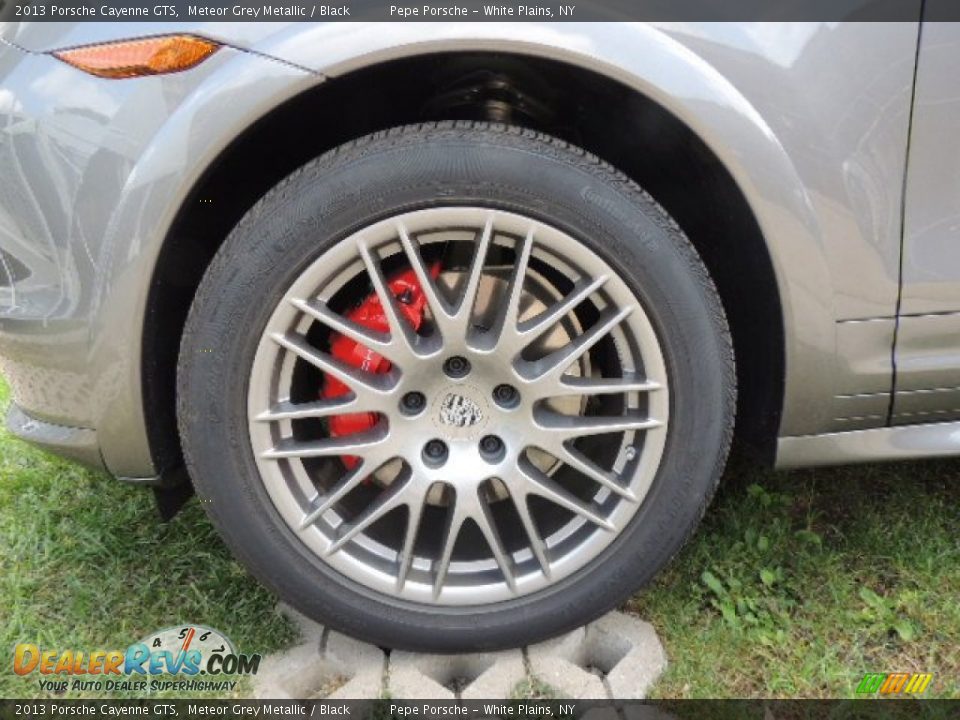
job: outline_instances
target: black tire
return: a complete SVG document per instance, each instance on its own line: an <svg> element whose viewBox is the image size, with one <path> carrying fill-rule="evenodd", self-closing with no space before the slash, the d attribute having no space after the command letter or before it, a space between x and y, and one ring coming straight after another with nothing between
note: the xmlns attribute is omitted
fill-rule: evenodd
<svg viewBox="0 0 960 720"><path fill-rule="evenodd" d="M422 651L455 652L516 647L578 627L620 604L652 578L680 548L702 516L725 465L734 420L735 378L731 340L717 293L696 252L675 223L651 197L615 169L574 146L525 129L481 123L449 122L397 128L350 142L307 164L275 187L250 210L226 240L203 278L185 327L179 361L178 416L186 463L205 508L233 553L255 576L301 612L345 633L382 646ZM278 515L260 480L247 432L246 387L257 340L273 308L297 274L334 243L357 228L397 212L444 204L487 205L539 217L580 239L617 271L642 301L659 335L671 388L670 424L662 463L650 491L631 522L595 562L538 593L484 607L419 606L370 591L339 574L303 546Z"/></svg>

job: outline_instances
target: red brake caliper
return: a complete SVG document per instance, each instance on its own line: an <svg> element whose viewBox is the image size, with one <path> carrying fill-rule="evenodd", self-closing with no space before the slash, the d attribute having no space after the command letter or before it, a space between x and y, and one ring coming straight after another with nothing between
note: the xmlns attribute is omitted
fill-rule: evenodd
<svg viewBox="0 0 960 720"><path fill-rule="evenodd" d="M419 330L423 322L426 299L420 284L413 270L409 269L392 276L388 283L389 290L396 299L401 315L415 331ZM381 374L389 371L391 364L387 359L363 345L338 333L332 333L330 345L332 356L347 364L368 372ZM345 316L360 326L379 332L389 333L389 326L377 293L372 293ZM362 432L371 428L377 423L377 412L364 412L332 416L329 421L329 432L332 437L340 437ZM322 398L334 398L350 393L349 387L330 374L326 374L321 394ZM341 456L344 463L350 470L359 462L356 456ZM436 278L440 271L440 263L436 262L430 269L431 277Z"/></svg>

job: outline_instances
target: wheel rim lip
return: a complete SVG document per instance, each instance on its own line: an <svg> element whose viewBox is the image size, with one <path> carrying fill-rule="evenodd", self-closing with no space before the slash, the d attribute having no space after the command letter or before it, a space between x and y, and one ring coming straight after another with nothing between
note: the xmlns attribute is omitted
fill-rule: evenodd
<svg viewBox="0 0 960 720"><path fill-rule="evenodd" d="M652 484L661 461L669 424L669 387L664 359L657 335L636 294L595 250L554 226L517 213L483 207L447 206L399 213L352 232L309 264L286 290L264 327L251 368L247 399L249 439L264 488L290 531L320 560L354 582L388 596L428 605L485 605L532 594L545 589L586 566L618 538L639 509ZM572 549L553 559L550 577L534 571L517 576L514 590L506 582L448 583L437 598L428 584L410 579L398 590L395 576L364 559L364 553L383 556L387 548L363 533L338 552L327 554L333 539L323 532L327 523L315 523L302 530L299 525L314 487L302 462L295 459L278 461L262 458L262 452L275 445L278 435L292 435L292 421L260 422L257 417L283 394L282 388L289 388L296 357L269 339L272 332L293 330L304 332L315 322L288 302L293 297L329 300L353 275L366 272L355 247L360 238L373 247L398 248L396 224L401 221L412 235L446 227L480 227L492 215L497 231L520 235L534 222L538 245L565 259L589 277L610 276L603 292L614 306L630 305L636 308L618 327L628 327L634 352L641 357L645 376L660 383L661 389L647 396L648 415L662 421L660 427L644 430L641 452L628 487L638 499L636 503L618 499L607 516L619 529L613 534L596 528ZM490 559L479 561L453 561L447 580L482 578L498 566ZM549 536L550 545L560 549L586 523L575 518ZM515 554L518 565L529 565L534 555L528 546ZM456 347L442 351L444 356L463 353ZM575 250L576 258L563 256L563 249ZM431 413L431 399L428 394L426 410L420 416ZM424 431L423 443L432 437L432 429ZM613 494L603 489L596 497ZM326 514L337 519L335 509Z"/></svg>

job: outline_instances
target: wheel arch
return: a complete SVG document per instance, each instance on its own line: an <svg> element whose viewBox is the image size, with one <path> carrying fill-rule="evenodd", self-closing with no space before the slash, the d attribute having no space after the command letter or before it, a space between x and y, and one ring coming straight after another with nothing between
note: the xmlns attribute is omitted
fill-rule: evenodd
<svg viewBox="0 0 960 720"><path fill-rule="evenodd" d="M526 47L495 51L466 42L453 49L445 42L390 53L378 52L333 68L328 79L279 104L227 144L188 191L160 246L152 274L142 337L142 380L151 454L158 469L176 465L179 455L174 406L176 351L187 310L203 271L233 225L263 192L305 161L353 137L404 123L486 113L478 119L489 119L490 108L468 103L456 109L432 104L453 66L464 72L493 65L498 72L517 79L517 88L529 101L563 109L551 120L525 116L526 123L585 148L622 170L666 207L697 246L717 284L733 331L741 387L737 434L771 459L777 435L787 423L783 406L800 388L789 388L786 368L816 373L823 356L803 348L821 348L832 336L832 319L822 306L829 286L812 211L787 155L758 115L730 85L688 51L668 48L683 70L666 78L636 76L622 67L581 59L547 57ZM542 102L537 95L543 86L555 89L554 97ZM683 72L693 72L699 86L691 86ZM798 253L804 253L804 267L797 267ZM218 210L211 214L200 198ZM685 93L675 86L687 82Z"/></svg>

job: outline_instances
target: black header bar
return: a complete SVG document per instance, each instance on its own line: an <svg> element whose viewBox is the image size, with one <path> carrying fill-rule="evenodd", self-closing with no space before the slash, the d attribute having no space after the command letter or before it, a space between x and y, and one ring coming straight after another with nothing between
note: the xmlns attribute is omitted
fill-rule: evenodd
<svg viewBox="0 0 960 720"><path fill-rule="evenodd" d="M513 22L546 21L571 22L635 21L917 21L923 15L927 21L960 20L960 0L560 0L420 0L351 0L324 2L300 0L116 0L0 0L0 21L63 22L85 22L122 21L135 22L208 21L253 22L275 21L314 22L374 21L413 22Z"/></svg>

